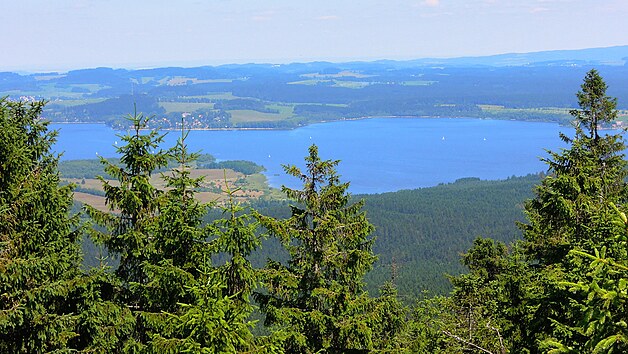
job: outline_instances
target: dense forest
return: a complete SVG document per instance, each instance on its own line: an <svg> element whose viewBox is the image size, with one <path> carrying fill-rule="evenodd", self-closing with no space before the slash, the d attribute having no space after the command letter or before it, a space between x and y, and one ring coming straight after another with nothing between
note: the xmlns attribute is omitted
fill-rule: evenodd
<svg viewBox="0 0 628 354"><path fill-rule="evenodd" d="M315 144L309 148L304 169L286 165L285 172L303 182L301 189L281 188L289 203L281 217L236 202L233 189L227 187L225 202L209 205L198 202L194 195L202 179L190 176L190 165L200 156L187 150L185 131L175 146L168 150L158 150L162 137L157 131L145 131L149 118L139 115L129 116L133 130L121 140L119 161L101 160L106 173L115 181L102 179L109 212L84 205L86 220L72 213L72 185L61 185L58 158L50 152L56 136L41 118L45 102L0 100L0 352L15 353L64 352L205 353L600 353L627 352L628 232L625 145L622 135L603 135L598 127L617 118L617 100L607 96L607 85L596 70L589 70L576 96L579 108L571 110L575 131L574 137L560 136L568 145L564 150L549 152L547 173L539 177L530 199L522 205L525 216L518 224L520 238L506 231L496 239L477 237L459 260L468 272L450 277L451 290L443 295L425 295L410 303L401 300L397 283L406 267L422 267L412 256L412 244L425 243L439 256L444 245L438 245L437 226L450 225L446 233L461 234L465 226L452 220L470 220L490 211L481 181L471 179L444 186L441 200L415 191L402 192L398 200L390 201L391 194L372 196L373 207L389 210L380 217L396 220L397 228L383 229L376 240L367 201L347 194L348 182L341 182L336 172L339 161L322 159ZM392 254L388 260L391 278L375 291L365 291L365 281L391 233L399 233L407 225L426 225L406 241L408 254ZM274 239L284 250L283 260L270 258L259 268L250 261L265 239ZM83 268L79 242L87 235L102 251L97 267ZM166 174L166 190L151 185L151 174L170 165L176 166ZM419 194L430 202L433 213L422 217L417 209ZM447 204L448 192L474 207ZM222 215L206 223L208 211L218 209ZM475 216L462 217L461 210L475 210ZM409 212L419 215L410 224Z"/></svg>
<svg viewBox="0 0 628 354"><path fill-rule="evenodd" d="M371 271L365 275L366 289L371 293L377 293L377 289L393 278L401 300L411 303L425 294L445 294L451 290L451 284L445 275L456 275L466 272L466 267L460 263L459 255L467 250L478 236L488 236L508 244L522 237L516 223L525 221L523 209L524 201L533 197L533 187L542 180L538 174L522 177L514 177L500 181L484 181L474 178L465 178L452 183L431 187L378 194L352 195L352 200L364 200L364 208L370 221L375 228L371 235L375 240L373 251L379 256ZM279 218L290 217L289 200L252 200L251 207L261 213ZM261 266L267 258L284 260L288 255L274 239L263 240L261 249L253 253L251 259L253 264ZM219 209L209 212L208 220L214 220L223 216Z"/></svg>

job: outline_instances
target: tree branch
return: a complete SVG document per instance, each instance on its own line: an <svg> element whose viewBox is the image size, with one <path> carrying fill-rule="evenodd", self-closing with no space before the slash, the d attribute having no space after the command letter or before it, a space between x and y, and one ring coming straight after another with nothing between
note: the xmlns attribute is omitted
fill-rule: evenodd
<svg viewBox="0 0 628 354"><path fill-rule="evenodd" d="M463 343L477 349L482 351L488 354L496 354L475 344L465 340L460 337L455 335L448 331L444 330L442 332L446 335Z"/></svg>

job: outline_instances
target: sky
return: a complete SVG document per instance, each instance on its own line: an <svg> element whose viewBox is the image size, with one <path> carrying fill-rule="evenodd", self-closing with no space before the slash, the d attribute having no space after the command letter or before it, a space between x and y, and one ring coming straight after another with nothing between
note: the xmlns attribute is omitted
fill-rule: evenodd
<svg viewBox="0 0 628 354"><path fill-rule="evenodd" d="M2 0L0 6L0 31L3 35L0 53L0 71L56 71L103 66L125 68L214 65L232 63L282 63L321 60L334 61L394 59L440 58L628 45L628 0L276 0Z"/></svg>

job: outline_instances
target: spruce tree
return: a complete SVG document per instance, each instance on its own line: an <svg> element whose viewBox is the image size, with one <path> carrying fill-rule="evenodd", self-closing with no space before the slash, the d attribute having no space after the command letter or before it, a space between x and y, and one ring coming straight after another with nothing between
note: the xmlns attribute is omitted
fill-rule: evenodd
<svg viewBox="0 0 628 354"><path fill-rule="evenodd" d="M528 345L533 350L541 350L536 347L539 340L548 339L571 344L576 347L586 341L585 334L579 331L576 322L586 310L582 305L582 294L569 292L560 283L567 282L578 282L584 278L587 270L581 259L570 255L571 250L581 250L589 252L613 242L617 231L612 205L625 203L627 194L626 181L626 162L623 158L624 143L622 135L600 135L600 125L607 124L617 117L616 100L605 95L607 87L596 70L591 70L586 76L577 97L580 108L570 111L574 118L575 135L572 139L561 133L561 137L569 146L559 152L550 152L550 157L544 160L548 165L548 175L536 189L536 197L526 203L525 209L529 222L521 226L523 232L525 253L538 275L538 281L529 286L538 289L538 297L530 301L534 313L532 322L520 324L528 330L531 339ZM617 249L609 247L608 252L612 254Z"/></svg>
<svg viewBox="0 0 628 354"><path fill-rule="evenodd" d="M186 132L183 135L171 153L180 166L170 175L164 175L169 189L161 205L156 231L156 248L154 264L146 264L151 280L145 288L156 301L153 311L161 309L161 313L145 313L144 316L153 318L158 330L153 333L150 347L153 352L181 352L185 351L226 353L245 352L272 352L272 341L265 339L259 346L251 331L253 324L249 318L253 308L248 297L257 282L257 275L247 258L261 243L256 233L256 225L247 214L241 212L245 209L233 200L236 190L226 187L227 201L222 207L225 217L208 226L203 225L203 218L208 206L197 202L194 198L197 189L201 184L202 178L190 178L190 164L198 154L188 154L185 142ZM211 258L219 254L229 257L227 262L220 266L213 266Z"/></svg>
<svg viewBox="0 0 628 354"><path fill-rule="evenodd" d="M100 176L111 213L107 213L85 205L86 212L100 228L91 231L94 241L105 246L111 255L119 258L119 264L115 271L115 278L106 286L113 293L110 297L114 303L132 311L131 330L120 331L120 341L117 345L125 351L140 351L149 340L150 329L154 325L149 317L143 315L144 311L152 310L155 300L145 292L145 286L150 282L150 276L145 265L155 254L155 224L163 192L151 184L151 178L157 169L166 166L167 162L166 152L158 148L164 137L154 130L143 134L148 118L136 113L128 117L133 127L133 133L119 137L124 143L117 149L121 156L119 166L101 157L101 161L105 166L105 172L116 179L118 183L113 183Z"/></svg>
<svg viewBox="0 0 628 354"><path fill-rule="evenodd" d="M316 146L312 145L306 158L306 169L303 173L297 166L284 166L289 175L299 178L303 183L303 189L293 189L283 186L282 190L295 204L291 206L291 217L283 221L257 214L261 224L273 235L279 238L291 254L287 265L271 261L263 272L266 291L256 293L255 297L266 317L265 323L282 333L285 339L284 348L287 353L314 353L324 351L329 353L364 352L374 349L375 336L371 324L377 320L372 311L374 303L363 290L363 277L371 268L376 258L372 251L373 239L368 237L373 229L362 210L362 202L351 204L347 192L349 184L340 182L336 171L337 161L321 160Z"/></svg>
<svg viewBox="0 0 628 354"><path fill-rule="evenodd" d="M71 340L78 335L78 305L72 299L79 291L82 275L79 268L82 260L78 243L80 232L77 228L77 219L68 215L73 203L71 186L61 186L57 167L58 157L50 151L57 133L48 129L48 123L40 118L44 102L15 102L2 99L0 103L0 353L37 353L67 349Z"/></svg>
<svg viewBox="0 0 628 354"><path fill-rule="evenodd" d="M518 327L518 323L526 320L526 308L520 304L530 296L526 287L530 282L530 273L517 248L510 252L505 244L488 238L477 238L468 252L462 255L461 261L469 269L469 273L450 277L453 287L450 298L443 300L440 312L434 324L440 329L442 350L446 352L488 352L495 353L518 352L520 344L524 339Z"/></svg>
<svg viewBox="0 0 628 354"><path fill-rule="evenodd" d="M628 351L628 296L628 220L625 213L616 208L615 222L621 227L613 240L614 252L609 252L610 245L597 248L592 252L587 252L575 249L570 252L572 256L582 259L589 266L586 276L576 282L564 282L560 284L573 292L583 295L579 304L583 307L582 316L577 320L576 330L584 335L585 339L581 342L560 341L553 339L546 340L543 344L549 353L577 353L581 352L600 353L624 353Z"/></svg>

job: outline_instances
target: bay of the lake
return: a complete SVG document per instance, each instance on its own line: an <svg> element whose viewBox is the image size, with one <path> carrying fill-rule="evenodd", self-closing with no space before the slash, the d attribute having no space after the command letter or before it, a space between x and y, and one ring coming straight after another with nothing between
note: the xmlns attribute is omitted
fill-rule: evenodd
<svg viewBox="0 0 628 354"><path fill-rule="evenodd" d="M538 158L548 156L544 149L557 150L565 146L557 135L562 131L570 136L574 129L549 123L453 118L376 118L352 121L342 121L316 124L293 130L241 130L191 131L186 142L192 150L210 153L220 160L249 160L264 166L271 186L278 187L284 184L294 187L299 185L298 181L284 174L281 164L294 164L303 168L308 147L314 143L318 145L320 158L341 160L338 168L342 181L350 181L352 193L376 193L432 186L466 177L478 177L482 179L501 179L545 171L547 167ZM63 153L62 159L89 159L97 156L116 157L116 144L122 143L117 135L127 132L117 132L101 124L52 124L51 128L60 130L54 150ZM164 149L173 146L180 133L173 131L167 133Z"/></svg>

